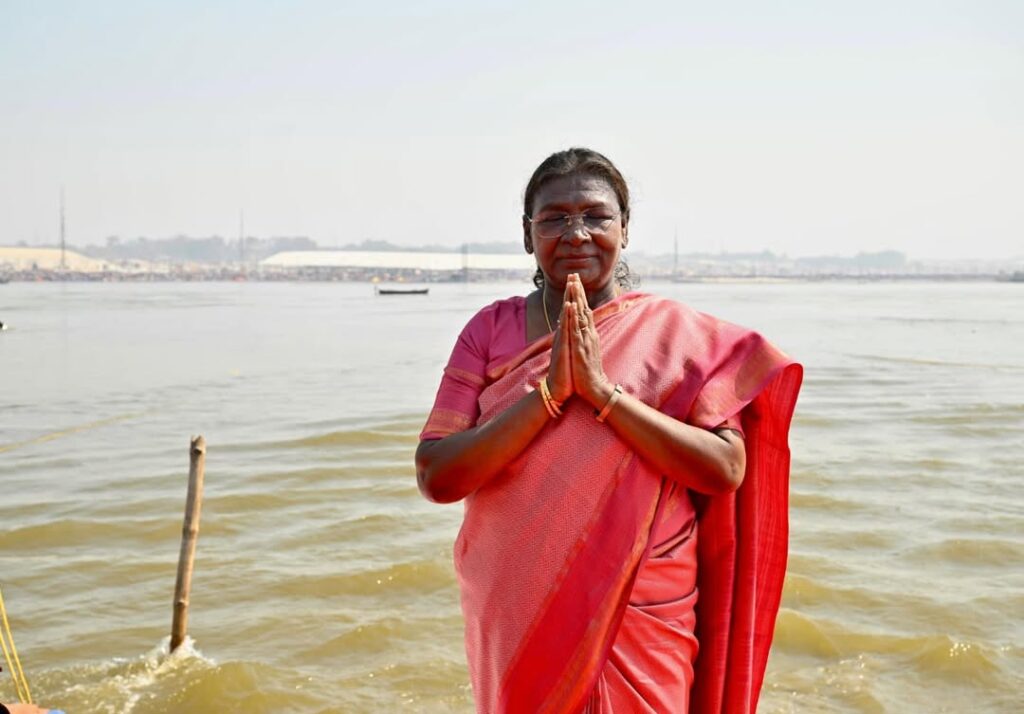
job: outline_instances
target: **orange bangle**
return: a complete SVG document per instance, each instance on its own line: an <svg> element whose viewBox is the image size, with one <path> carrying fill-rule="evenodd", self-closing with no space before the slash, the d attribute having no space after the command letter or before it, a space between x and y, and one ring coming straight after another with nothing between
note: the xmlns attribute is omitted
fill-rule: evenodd
<svg viewBox="0 0 1024 714"><path fill-rule="evenodd" d="M544 405L548 412L551 418L558 418L562 413L560 408L561 404L552 398L545 376L538 385Z"/></svg>
<svg viewBox="0 0 1024 714"><path fill-rule="evenodd" d="M608 415L614 407L623 394L623 390L620 384L616 384L610 397L602 409L598 413L595 409L596 419L598 422L603 423Z"/></svg>

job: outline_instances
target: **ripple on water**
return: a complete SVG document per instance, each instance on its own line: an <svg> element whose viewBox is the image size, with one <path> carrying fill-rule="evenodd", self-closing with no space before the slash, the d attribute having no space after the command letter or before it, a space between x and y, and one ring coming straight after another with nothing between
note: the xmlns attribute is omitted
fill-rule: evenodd
<svg viewBox="0 0 1024 714"><path fill-rule="evenodd" d="M902 535L890 529L860 530L853 529L835 530L807 529L806 527L798 541L813 545L817 550L854 551L859 553L893 549L904 540ZM795 534L794 541L798 540Z"/></svg>
<svg viewBox="0 0 1024 714"><path fill-rule="evenodd" d="M397 693L406 707L429 704L429 709L414 709L414 711L472 711L472 698L467 669L463 660L445 657L427 660L427 662L417 661L396 663L385 673L391 686ZM461 618L458 623L458 628L461 632Z"/></svg>
<svg viewBox="0 0 1024 714"><path fill-rule="evenodd" d="M278 488L289 486L302 485L317 486L325 482L335 482L347 476L348 470L333 466L325 467L321 466L287 470L258 471L250 473L247 477L247 482L254 484L265 484Z"/></svg>
<svg viewBox="0 0 1024 714"><path fill-rule="evenodd" d="M789 654L829 658L839 657L839 649L825 630L814 618L787 608L781 608L776 622L773 647Z"/></svg>
<svg viewBox="0 0 1024 714"><path fill-rule="evenodd" d="M923 458L911 459L903 460L900 464L906 471L933 475L937 472L941 472L958 471L964 468L964 462L951 458L945 458L925 457Z"/></svg>
<svg viewBox="0 0 1024 714"><path fill-rule="evenodd" d="M923 638L917 638L917 645L912 652L911 659L914 665L932 678L941 678L946 681L952 680L966 684L994 684L1001 669L995 660L997 654L978 644L954 640L945 634Z"/></svg>
<svg viewBox="0 0 1024 714"><path fill-rule="evenodd" d="M264 589L268 595L283 597L334 597L346 595L359 596L381 596L397 593L420 597L440 589L454 588L455 584L454 574L449 564L431 560L413 561L396 563L380 568L361 569L348 573L333 573L322 575L297 575L266 584Z"/></svg>
<svg viewBox="0 0 1024 714"><path fill-rule="evenodd" d="M834 621L813 617L784 607L779 613L773 645L786 654L831 659L843 659L869 653L893 659L923 677L957 681L966 684L976 683L995 684L1000 674L999 651L978 643L954 639L946 634L912 635L855 631Z"/></svg>
<svg viewBox="0 0 1024 714"><path fill-rule="evenodd" d="M790 497L790 503L792 507L803 509L811 509L840 514L861 512L867 509L864 503L825 494L793 491Z"/></svg>
<svg viewBox="0 0 1024 714"><path fill-rule="evenodd" d="M979 636L986 634L986 628L977 626L962 617L963 603L937 600L933 592L908 592L892 589L891 585L876 584L870 588L862 585L837 586L818 579L791 572L786 577L783 593L783 604L788 608L800 611L808 616L819 615L839 618L851 625L870 626L878 622L899 622L905 627L912 626L924 631L937 627L951 627L955 623L957 630Z"/></svg>
<svg viewBox="0 0 1024 714"><path fill-rule="evenodd" d="M82 467L83 462L77 459L61 456L55 457L48 455L37 458L25 457L18 459L4 459L4 462L10 463L11 467L0 467L0 475L9 473L22 476L39 471L48 474L55 471L72 470Z"/></svg>
<svg viewBox="0 0 1024 714"><path fill-rule="evenodd" d="M1024 544L1003 539L991 538L952 538L917 546L905 552L904 556L911 561L933 565L938 561L969 568L995 568L1000 569L1024 567Z"/></svg>
<svg viewBox="0 0 1024 714"><path fill-rule="evenodd" d="M247 482L251 485L259 485L288 496L301 495L303 499L309 498L323 500L327 499L331 491L335 491L340 495L350 492L356 492L361 501L374 502L376 497L396 496L400 497L415 496L418 492L411 457L392 462L378 463L363 462L349 465L343 464L290 471L276 471L260 472L248 477Z"/></svg>
<svg viewBox="0 0 1024 714"><path fill-rule="evenodd" d="M181 525L172 519L141 519L110 521L64 518L48 522L0 532L0 550L7 549L23 551L45 551L65 547L69 548L111 543L122 545L127 542L148 543L163 543L174 537L175 533L180 533Z"/></svg>
<svg viewBox="0 0 1024 714"><path fill-rule="evenodd" d="M797 412L793 418L793 422L794 428L800 429L809 428L830 428L844 425L846 423L844 419L840 417L831 417L826 415L818 414L808 415Z"/></svg>
<svg viewBox="0 0 1024 714"><path fill-rule="evenodd" d="M318 714L349 714L355 712L409 711L431 714L435 712L464 712L470 714L474 711L465 667L455 663L442 661L413 665L421 674L409 676L410 667L400 667L396 664L370 665L332 677L340 690L345 692L345 706L335 710L326 710Z"/></svg>
<svg viewBox="0 0 1024 714"><path fill-rule="evenodd" d="M770 665L757 711L766 714L834 714L838 711L865 714L882 714L892 710L885 705L875 689L876 674L886 672L886 666L878 658L864 655L832 661L825 665L809 665L791 666L784 669Z"/></svg>
<svg viewBox="0 0 1024 714"><path fill-rule="evenodd" d="M802 609L828 605L840 608L848 608L864 610L873 609L882 605L886 598L880 594L856 587L840 587L830 585L818 579L790 572L786 577L783 592L783 596L789 606Z"/></svg>
<svg viewBox="0 0 1024 714"><path fill-rule="evenodd" d="M223 494L205 498L204 503L207 507L220 513L243 514L262 514L273 513L295 505L306 503L322 501L322 495L310 491L302 494L295 491L279 489L274 491L249 491Z"/></svg>
<svg viewBox="0 0 1024 714"><path fill-rule="evenodd" d="M318 449L328 447L357 447L361 449L378 448L384 446L393 447L397 445L404 447L415 446L417 440L415 434L398 434L387 431L359 429L361 430L344 430L324 433L293 440L270 443L265 444L266 448L289 449Z"/></svg>
<svg viewBox="0 0 1024 714"><path fill-rule="evenodd" d="M846 575L851 572L850 566L842 560L817 553L810 553L799 550L791 550L788 560L787 577L791 574L811 574L817 577Z"/></svg>
<svg viewBox="0 0 1024 714"><path fill-rule="evenodd" d="M341 656L365 657L366 655L384 653L398 648L402 645L409 624L402 618L386 617L372 621L364 621L359 624L351 625L342 633L317 644L305 650L303 654L307 658L317 659L325 657L335 658Z"/></svg>
<svg viewBox="0 0 1024 714"><path fill-rule="evenodd" d="M900 357L866 354L855 354L850 356L872 362L889 363L897 365L907 365L911 367L961 368L985 372L990 371L998 372L1021 373L1024 369L1020 365L1012 364L973 362L947 361L928 358L910 357Z"/></svg>
<svg viewBox="0 0 1024 714"><path fill-rule="evenodd" d="M289 548L300 549L330 543L342 544L351 542L372 540L377 538L390 536L407 526L408 513L368 513L345 518L338 518L336 522L330 523L313 532L307 531L296 534L282 544Z"/></svg>
<svg viewBox="0 0 1024 714"><path fill-rule="evenodd" d="M1019 515L992 513L991 509L982 516L975 512L969 515L958 514L944 519L944 530L951 533L960 533L974 535L982 534L986 535L1010 537L1024 533L1024 516Z"/></svg>

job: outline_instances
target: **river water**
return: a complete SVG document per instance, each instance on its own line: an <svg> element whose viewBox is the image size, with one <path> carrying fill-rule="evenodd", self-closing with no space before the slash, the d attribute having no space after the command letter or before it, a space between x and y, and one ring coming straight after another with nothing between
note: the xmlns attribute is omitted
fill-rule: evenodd
<svg viewBox="0 0 1024 714"><path fill-rule="evenodd" d="M14 327L0 334L0 579L12 629L35 698L75 714L185 712L471 712L451 551L462 507L429 504L415 490L412 452L454 339L473 311L497 298L529 290L526 284L433 285L427 297L376 297L366 284L10 284L0 287L0 319ZM790 565L760 712L1003 712L1024 707L1024 322L1022 285L989 283L650 284L643 288L757 329L804 363L807 376L794 421ZM206 489L192 597L189 646L172 657L165 655L187 477L189 436L200 433L208 440ZM13 699L13 686L3 673L0 700Z"/></svg>

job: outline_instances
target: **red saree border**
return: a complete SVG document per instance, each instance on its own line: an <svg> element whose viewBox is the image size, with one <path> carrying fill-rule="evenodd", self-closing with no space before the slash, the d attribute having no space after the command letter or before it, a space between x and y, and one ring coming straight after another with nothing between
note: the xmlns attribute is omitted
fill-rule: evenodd
<svg viewBox="0 0 1024 714"><path fill-rule="evenodd" d="M569 557L561 579L552 589L505 676L500 689L500 712L568 712L582 706L592 690L616 634L639 565L647 551L648 538L626 539L621 537L621 531L649 533L660 501L660 483L655 483L649 494L643 494L644 480L637 477L638 461L629 455L587 528L587 537L578 541ZM639 523L621 523L626 515L619 507L622 498L643 499L650 501ZM599 606L586 608L578 599L578 593L594 593ZM617 521L616 528L593 528L597 524ZM607 584L600 593L593 587L594 582ZM604 567L596 572L592 564L596 562Z"/></svg>
<svg viewBox="0 0 1024 714"><path fill-rule="evenodd" d="M787 436L803 374L801 365L789 361L773 373L743 413L749 466L742 486L736 493L694 499L699 511L697 634L700 644L690 708L696 712L728 712L732 714L748 714L756 711L781 598L788 551L788 496L790 457Z"/></svg>

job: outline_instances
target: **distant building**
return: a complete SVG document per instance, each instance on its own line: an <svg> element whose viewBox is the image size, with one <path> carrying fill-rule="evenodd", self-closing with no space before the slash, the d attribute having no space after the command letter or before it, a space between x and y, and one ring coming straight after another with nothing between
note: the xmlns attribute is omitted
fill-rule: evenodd
<svg viewBox="0 0 1024 714"><path fill-rule="evenodd" d="M267 268L334 268L437 271L458 271L464 268L475 271L522 271L532 273L536 266L535 258L528 254L480 254L409 252L401 251L289 251L276 254L261 261L260 266Z"/></svg>
<svg viewBox="0 0 1024 714"><path fill-rule="evenodd" d="M143 261L112 261L90 258L73 251L66 251L64 255L65 267L61 266L61 248L6 247L0 245L0 268L11 271L56 271L63 270L78 273L131 272L151 271L153 266Z"/></svg>

